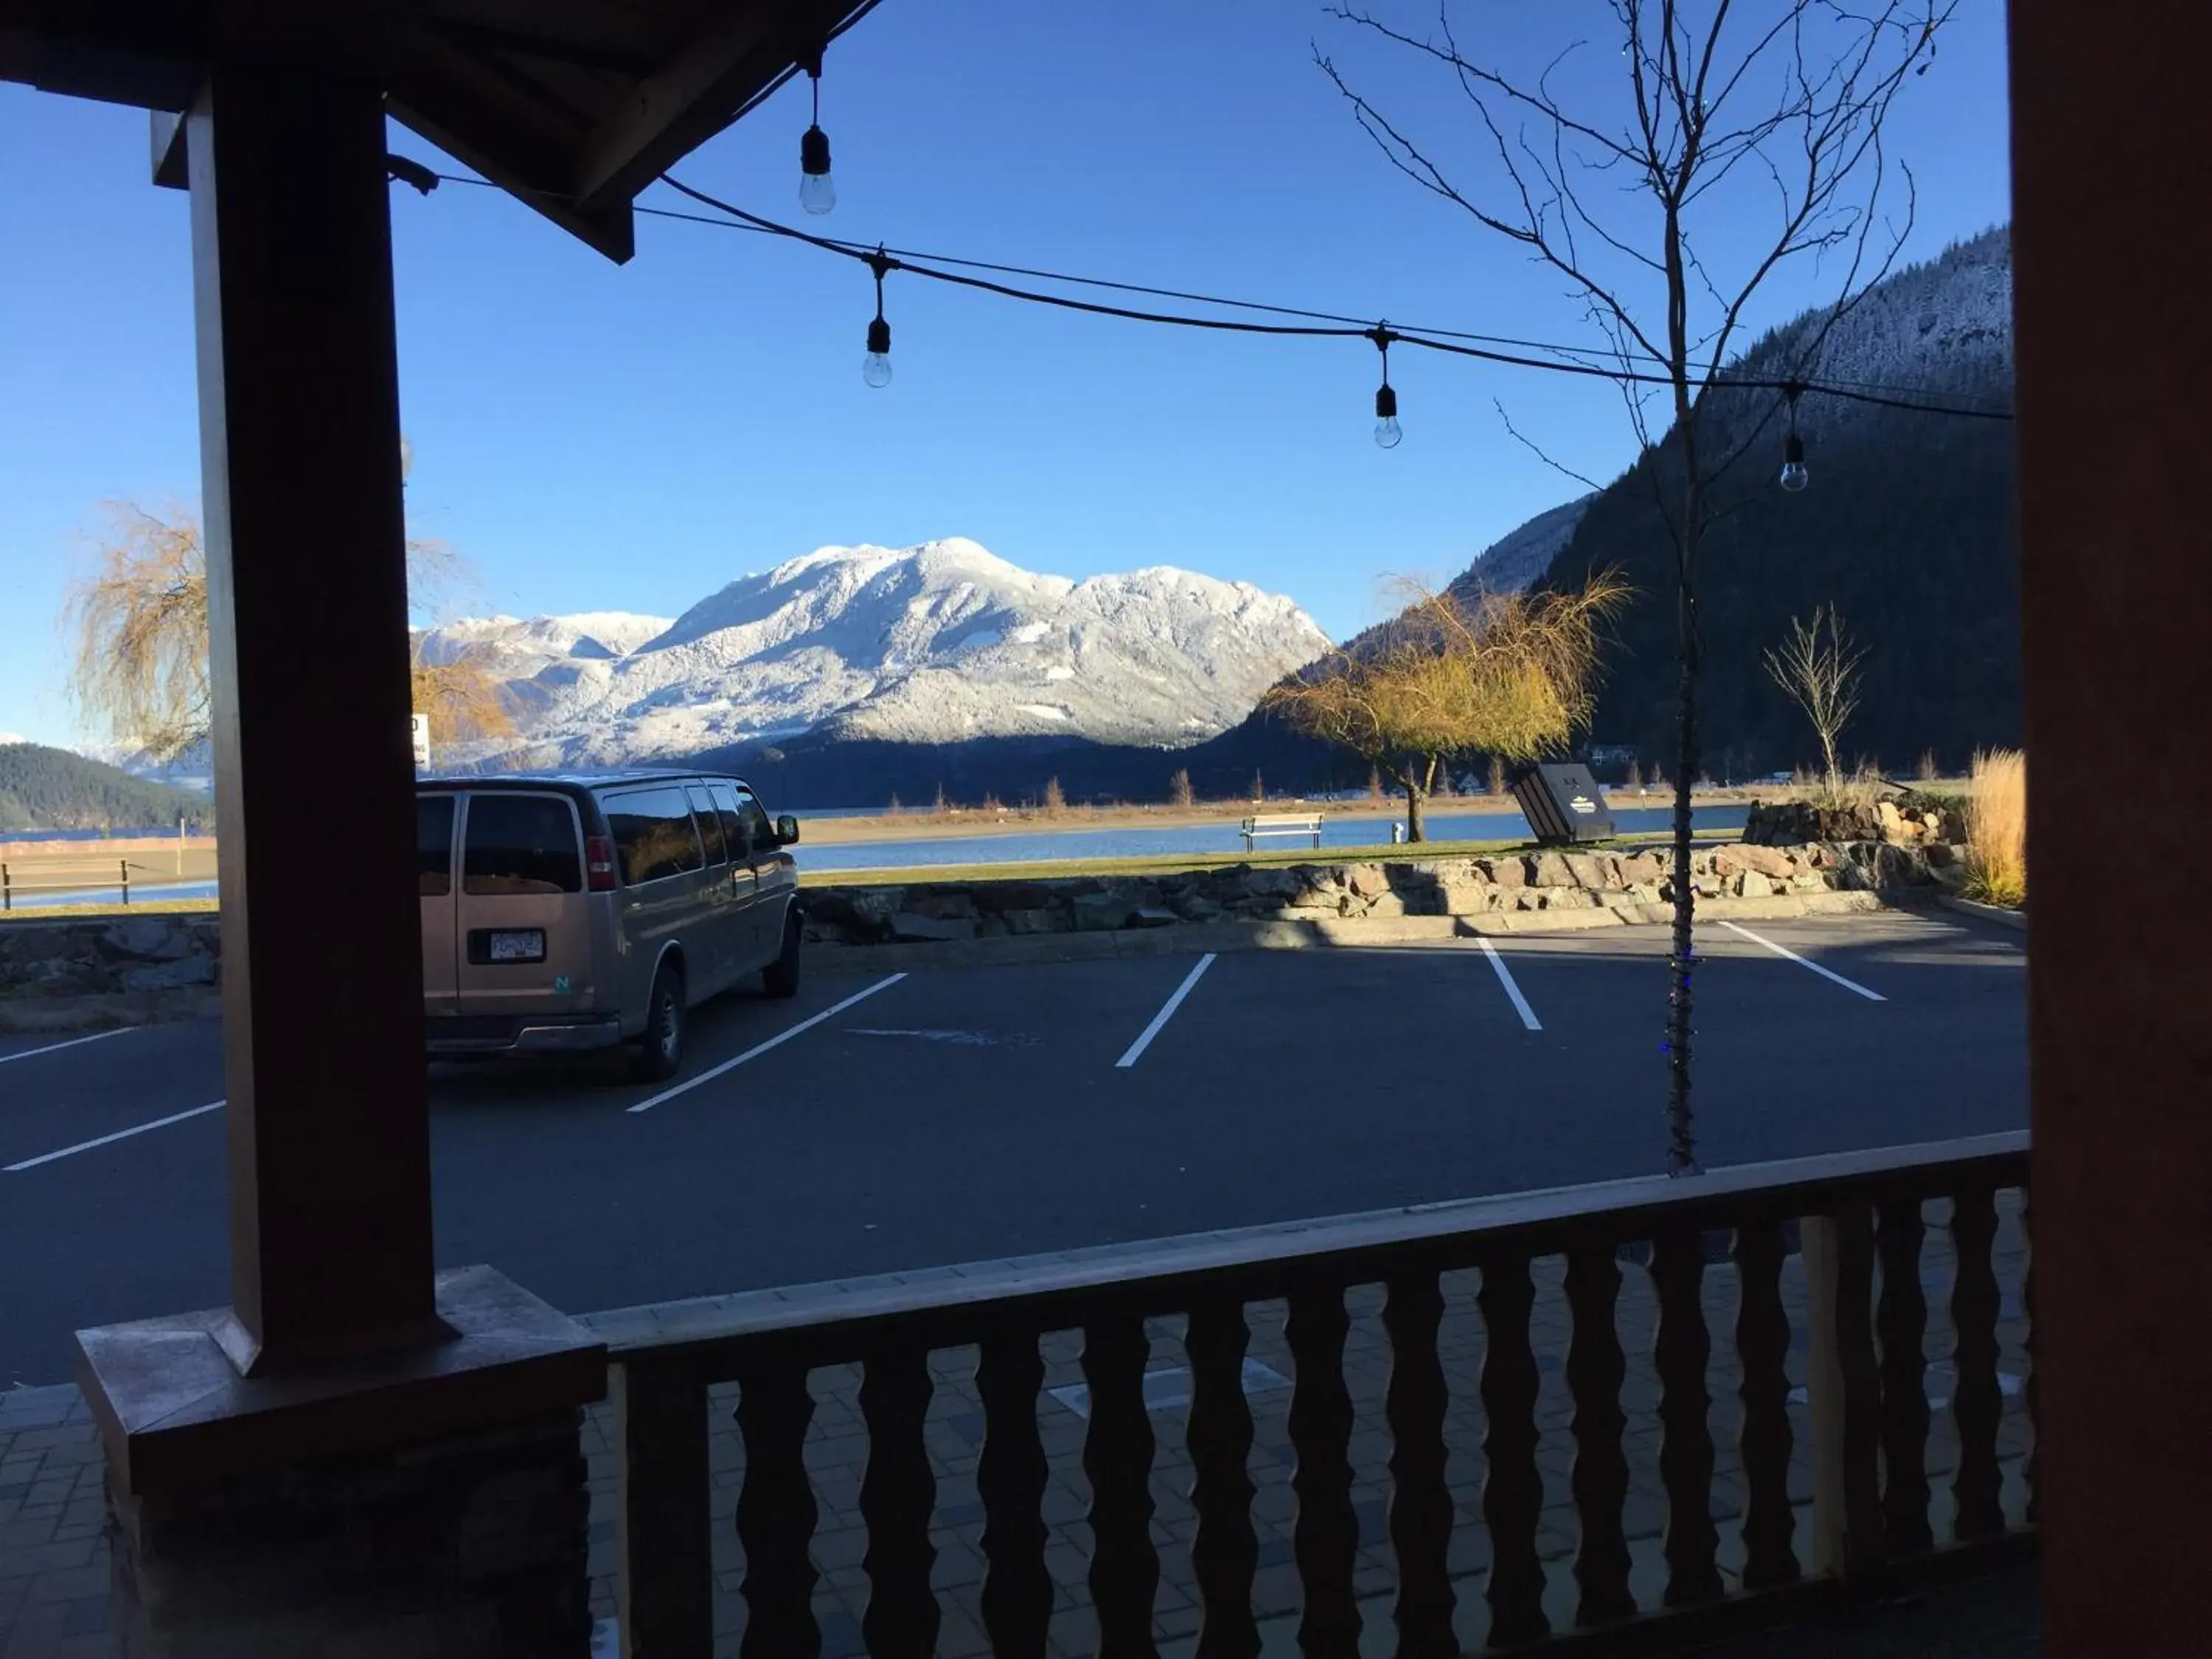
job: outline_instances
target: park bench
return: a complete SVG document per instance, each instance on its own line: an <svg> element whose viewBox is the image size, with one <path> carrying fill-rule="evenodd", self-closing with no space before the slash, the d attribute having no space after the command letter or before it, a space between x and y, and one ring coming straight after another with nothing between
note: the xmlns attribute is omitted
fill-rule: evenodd
<svg viewBox="0 0 2212 1659"><path fill-rule="evenodd" d="M1321 847L1322 813L1301 815L1291 814L1260 815L1245 817L1240 825L1245 851L1251 851L1257 838L1273 836L1309 836L1312 847L1317 849Z"/></svg>

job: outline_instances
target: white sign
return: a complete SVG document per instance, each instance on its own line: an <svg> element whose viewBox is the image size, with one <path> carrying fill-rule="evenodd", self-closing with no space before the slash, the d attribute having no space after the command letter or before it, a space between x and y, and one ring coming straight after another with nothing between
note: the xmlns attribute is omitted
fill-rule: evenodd
<svg viewBox="0 0 2212 1659"><path fill-rule="evenodd" d="M426 714L416 713L410 714L410 732L414 763L418 768L428 768L431 760L429 718Z"/></svg>

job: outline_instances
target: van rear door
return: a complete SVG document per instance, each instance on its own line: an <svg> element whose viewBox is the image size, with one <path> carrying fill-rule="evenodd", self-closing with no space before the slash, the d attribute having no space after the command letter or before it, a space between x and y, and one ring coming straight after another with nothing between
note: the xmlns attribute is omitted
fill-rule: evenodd
<svg viewBox="0 0 2212 1659"><path fill-rule="evenodd" d="M448 1018L458 1012L457 952L453 872L458 797L450 793L417 794L418 866L425 1016Z"/></svg>
<svg viewBox="0 0 2212 1659"><path fill-rule="evenodd" d="M456 971L459 1011L464 1017L514 1017L573 1012L589 1006L593 995L591 915L586 891L580 830L572 799L560 793L483 789L468 795L463 814L456 932Z"/></svg>

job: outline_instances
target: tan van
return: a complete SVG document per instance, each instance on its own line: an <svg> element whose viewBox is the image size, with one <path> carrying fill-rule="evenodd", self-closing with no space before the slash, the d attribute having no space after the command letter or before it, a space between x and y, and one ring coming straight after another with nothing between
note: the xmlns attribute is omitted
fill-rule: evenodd
<svg viewBox="0 0 2212 1659"><path fill-rule="evenodd" d="M772 996L790 997L799 988L799 933L795 863L787 849L799 838L794 818L769 819L751 788L735 776L671 770L531 776L436 778L418 783L418 855L428 1048L434 1057L568 1052L632 1044L632 1073L647 1079L671 1077L681 1064L688 1008L750 979Z"/></svg>

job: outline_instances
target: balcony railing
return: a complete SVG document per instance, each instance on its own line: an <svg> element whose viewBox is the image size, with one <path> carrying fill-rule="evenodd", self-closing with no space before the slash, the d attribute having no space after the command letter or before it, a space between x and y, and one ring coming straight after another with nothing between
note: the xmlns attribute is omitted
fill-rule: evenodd
<svg viewBox="0 0 2212 1659"><path fill-rule="evenodd" d="M631 1659L738 1652L762 1659L836 1652L1256 1656L1272 1623L1291 1626L1307 1656L1445 1656L1638 1626L1656 1644L1794 1614L1807 1602L1895 1580L2022 1537L2035 1520L2023 1249L2028 1144L2024 1133L1601 1184L1136 1247L597 1316L617 1359L621 1626ZM1255 1421L1283 1435L1289 1455L1255 1458Z"/></svg>

